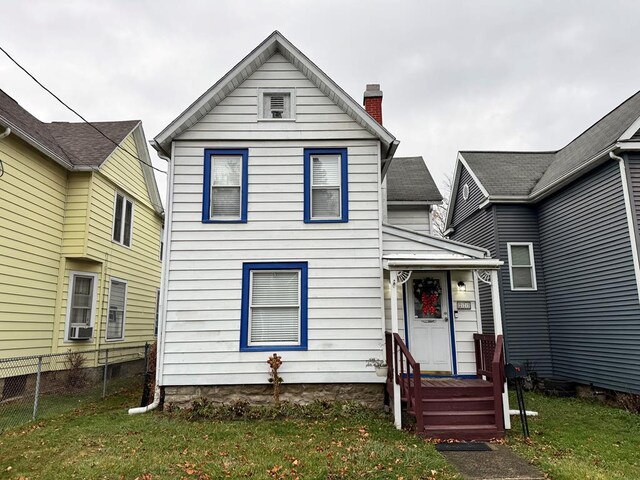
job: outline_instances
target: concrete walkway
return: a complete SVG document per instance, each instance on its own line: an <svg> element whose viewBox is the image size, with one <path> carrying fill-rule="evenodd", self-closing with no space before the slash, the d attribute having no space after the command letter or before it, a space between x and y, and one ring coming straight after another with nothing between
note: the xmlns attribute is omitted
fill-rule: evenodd
<svg viewBox="0 0 640 480"><path fill-rule="evenodd" d="M440 452L446 459L458 469L464 479L473 480L507 479L528 480L537 480L547 478L539 470L517 455L504 445L490 445L492 451L446 451Z"/></svg>

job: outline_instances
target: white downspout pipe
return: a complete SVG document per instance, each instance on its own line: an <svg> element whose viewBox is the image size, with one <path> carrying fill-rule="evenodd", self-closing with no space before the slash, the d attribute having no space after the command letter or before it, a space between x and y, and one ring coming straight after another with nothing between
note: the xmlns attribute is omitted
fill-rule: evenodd
<svg viewBox="0 0 640 480"><path fill-rule="evenodd" d="M10 135L11 133L11 129L8 127L6 127L5 131L2 133L0 133L0 139L2 139Z"/></svg>
<svg viewBox="0 0 640 480"><path fill-rule="evenodd" d="M163 350L162 345L165 328L165 324L166 310L163 306L167 289L168 267L168 261L170 250L169 246L171 222L171 199L173 191L172 186L172 182L173 164L167 156L158 155L167 161L169 166L169 170L167 184L167 213L164 231L164 253L161 284L160 312L158 324L158 332L156 346L156 361L155 380L154 397L152 403L144 407L128 408L128 414L132 415L144 413L155 409L159 406L161 398L160 379L161 374ZM172 142L172 154L174 144Z"/></svg>

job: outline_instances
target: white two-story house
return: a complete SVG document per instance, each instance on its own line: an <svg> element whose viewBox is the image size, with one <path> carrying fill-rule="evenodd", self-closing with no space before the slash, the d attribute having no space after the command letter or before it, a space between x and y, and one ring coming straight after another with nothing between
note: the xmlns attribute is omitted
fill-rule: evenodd
<svg viewBox="0 0 640 480"><path fill-rule="evenodd" d="M157 380L166 403L183 404L201 395L223 403L241 398L255 402L270 401L267 358L275 352L282 356L283 399L305 402L318 398L358 400L382 406L385 389L390 395L398 427L402 401L417 418L420 434L443 437L496 437L503 432L502 381L492 381L491 365L495 338L473 337L481 332L477 281L493 282L498 261L489 257L487 250L430 236L431 207L442 199L421 158L393 159L399 142L382 124L382 94L377 85L368 85L363 108L281 34L275 31L156 136L152 146L169 161L168 193ZM451 382L444 398L463 399L471 392L483 393L477 404L461 401L485 413L475 418L469 413L454 436L437 413L421 406L420 395L428 398L442 376ZM389 362L388 375L380 377L366 362L373 357ZM501 334L500 306L494 306L495 332ZM422 376L422 388L411 380Z"/></svg>

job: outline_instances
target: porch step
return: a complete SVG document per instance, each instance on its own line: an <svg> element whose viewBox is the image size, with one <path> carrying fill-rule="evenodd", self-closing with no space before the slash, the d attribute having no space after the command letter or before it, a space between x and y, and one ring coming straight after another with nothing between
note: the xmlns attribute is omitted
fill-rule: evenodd
<svg viewBox="0 0 640 480"><path fill-rule="evenodd" d="M493 396L480 396L478 397L460 397L438 398L423 398L423 411L429 412L442 411L456 411L456 412L472 410L489 410L493 411L494 405L494 400Z"/></svg>
<svg viewBox="0 0 640 480"><path fill-rule="evenodd" d="M485 385L452 386L445 386L436 388L424 387L422 389L422 399L439 399L488 397L493 395L493 387L489 382Z"/></svg>
<svg viewBox="0 0 640 480"><path fill-rule="evenodd" d="M445 440L453 440L468 441L472 440L481 441L487 441L493 439L500 439L504 437L504 432L499 432L496 426L491 424L477 425L438 425L425 428L424 432L418 434L425 438Z"/></svg>
<svg viewBox="0 0 640 480"><path fill-rule="evenodd" d="M487 410L448 411L423 412L424 423L428 427L452 426L469 425L495 425L495 415L493 410Z"/></svg>

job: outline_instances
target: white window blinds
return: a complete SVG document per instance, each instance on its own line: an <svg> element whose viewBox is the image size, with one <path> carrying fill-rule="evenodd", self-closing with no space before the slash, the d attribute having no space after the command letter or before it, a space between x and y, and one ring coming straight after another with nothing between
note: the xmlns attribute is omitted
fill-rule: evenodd
<svg viewBox="0 0 640 480"><path fill-rule="evenodd" d="M228 219L240 218L241 214L241 206L242 188L241 184L242 172L242 156L213 156L211 160L211 188L210 211L211 218L230 218Z"/></svg>
<svg viewBox="0 0 640 480"><path fill-rule="evenodd" d="M250 313L249 330L249 344L258 345L262 344L277 345L294 345L300 342L300 271L278 270L280 271L253 271L251 277Z"/></svg>
<svg viewBox="0 0 640 480"><path fill-rule="evenodd" d="M335 218L340 217L341 213L340 209L341 205L341 182L340 175L341 157L337 155L320 155L312 157L311 200L311 218Z"/></svg>
<svg viewBox="0 0 640 480"><path fill-rule="evenodd" d="M110 288L109 303L106 336L106 340L122 339L124 335L124 319L126 300L126 283L113 280L112 279Z"/></svg>

